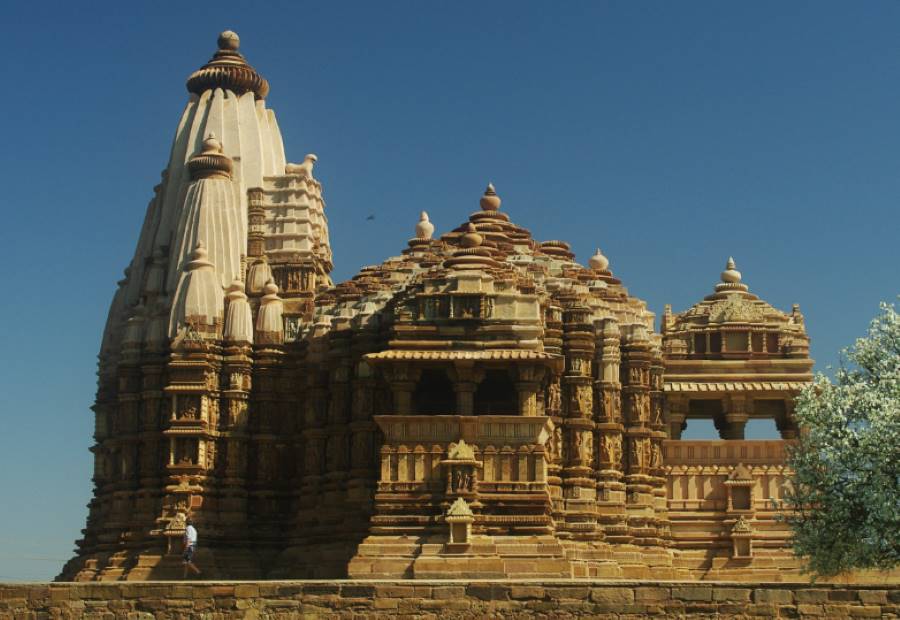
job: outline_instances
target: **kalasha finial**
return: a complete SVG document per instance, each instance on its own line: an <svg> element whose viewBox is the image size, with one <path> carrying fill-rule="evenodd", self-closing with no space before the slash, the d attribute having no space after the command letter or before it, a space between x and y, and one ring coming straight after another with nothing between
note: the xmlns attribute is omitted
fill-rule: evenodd
<svg viewBox="0 0 900 620"><path fill-rule="evenodd" d="M483 237L477 231L473 223L468 223L466 229L466 233L462 235L461 244L464 248L472 248L480 246L483 241Z"/></svg>
<svg viewBox="0 0 900 620"><path fill-rule="evenodd" d="M480 208L485 211L494 211L498 210L501 204L501 198L497 195L494 187L492 183L489 183L480 201Z"/></svg>
<svg viewBox="0 0 900 620"><path fill-rule="evenodd" d="M607 270L609 265L609 261L607 257L604 256L599 248L597 248L595 254L589 258L589 265L594 271L598 271L602 272Z"/></svg>
<svg viewBox="0 0 900 620"><path fill-rule="evenodd" d="M237 33L231 30L227 30L220 33L217 42L219 50L238 51L240 44L240 39Z"/></svg>
<svg viewBox="0 0 900 620"><path fill-rule="evenodd" d="M415 228L416 238L421 239L431 239L434 232L435 227L430 221L427 212L423 211L420 214L420 218Z"/></svg>
<svg viewBox="0 0 900 620"><path fill-rule="evenodd" d="M729 257L726 266L726 270L721 273L721 279L723 283L735 284L740 282L742 277L740 272L736 270L736 266L733 257Z"/></svg>

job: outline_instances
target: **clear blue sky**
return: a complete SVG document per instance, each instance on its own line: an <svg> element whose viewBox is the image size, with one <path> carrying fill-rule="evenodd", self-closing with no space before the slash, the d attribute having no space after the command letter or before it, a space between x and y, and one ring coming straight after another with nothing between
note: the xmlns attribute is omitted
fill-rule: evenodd
<svg viewBox="0 0 900 620"><path fill-rule="evenodd" d="M900 290L900 215L900 4L893 2L715 2L609 2L553 3L285 2L257 12L253 3L11 3L4 6L0 165L3 187L0 245L7 282L0 314L4 358L0 382L0 580L49 578L57 572L83 526L90 494L92 413L96 356L108 301L132 254L151 188L158 181L186 95L185 78L211 56L219 30L238 31L246 57L272 84L269 104L277 112L290 161L315 151L325 191L338 280L405 247L420 210L427 210L440 233L458 224L472 212L487 181L494 181L510 216L541 239L568 239L582 262L600 245L618 276L658 314L667 301L680 311L711 291L728 255L734 255L750 289L784 310L797 301L805 313L819 370L837 361L837 351L863 333L880 300L893 300Z"/></svg>

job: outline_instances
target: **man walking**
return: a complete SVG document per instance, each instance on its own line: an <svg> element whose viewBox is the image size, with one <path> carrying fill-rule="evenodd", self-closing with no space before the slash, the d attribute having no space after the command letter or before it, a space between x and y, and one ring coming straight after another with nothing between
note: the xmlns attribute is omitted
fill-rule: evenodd
<svg viewBox="0 0 900 620"><path fill-rule="evenodd" d="M183 540L184 546L183 560L184 566L184 577L186 580L189 569L198 575L202 572L193 562L193 557L196 550L197 542L197 531L193 524L192 518L187 517Z"/></svg>

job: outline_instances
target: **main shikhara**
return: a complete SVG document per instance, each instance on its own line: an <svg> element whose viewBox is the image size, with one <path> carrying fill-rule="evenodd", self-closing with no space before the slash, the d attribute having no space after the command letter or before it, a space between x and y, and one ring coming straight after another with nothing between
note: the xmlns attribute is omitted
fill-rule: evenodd
<svg viewBox="0 0 900 620"><path fill-rule="evenodd" d="M582 267L564 241L537 241L500 209L502 200L490 184L466 222L438 237L424 211L401 255L362 269L351 280L335 285L322 186L314 177L315 156L287 164L275 114L264 103L270 86L241 56L237 34L224 32L214 57L188 79L189 99L175 133L170 159L146 213L136 252L114 297L102 342L96 403L95 489L83 538L61 577L80 580L169 578L180 576L180 539L189 514L202 535L198 563L211 578L323 577L628 577L778 580L798 573L785 526L775 518L788 473L784 465L785 441L796 437L792 399L812 377L807 335L798 307L785 314L751 294L731 259L711 294L684 313L663 312L659 333L644 302L628 294L600 250ZM783 440L746 442L743 431L749 418L775 418ZM689 418L714 419L721 441L681 441L681 430Z"/></svg>

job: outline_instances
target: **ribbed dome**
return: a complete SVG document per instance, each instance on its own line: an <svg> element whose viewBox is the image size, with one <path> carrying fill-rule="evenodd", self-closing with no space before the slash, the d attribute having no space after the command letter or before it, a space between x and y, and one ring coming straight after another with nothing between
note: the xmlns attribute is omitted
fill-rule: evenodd
<svg viewBox="0 0 900 620"><path fill-rule="evenodd" d="M258 74L254 68L250 66L238 51L240 40L237 34L232 31L225 31L218 36L218 50L210 61L190 76L186 85L189 92L199 95L208 90L219 88L232 91L239 96L252 91L258 99L264 99L269 91L268 81Z"/></svg>

